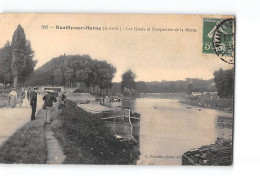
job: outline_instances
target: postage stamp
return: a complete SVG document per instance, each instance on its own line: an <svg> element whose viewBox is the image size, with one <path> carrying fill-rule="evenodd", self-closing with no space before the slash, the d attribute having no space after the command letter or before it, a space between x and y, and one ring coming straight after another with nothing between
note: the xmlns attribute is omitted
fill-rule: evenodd
<svg viewBox="0 0 260 179"><path fill-rule="evenodd" d="M234 28L235 22L234 24L234 19L227 19L207 18L203 18L203 22L202 51L203 54L214 54L218 56L223 61L227 63L232 64L234 63Z"/></svg>

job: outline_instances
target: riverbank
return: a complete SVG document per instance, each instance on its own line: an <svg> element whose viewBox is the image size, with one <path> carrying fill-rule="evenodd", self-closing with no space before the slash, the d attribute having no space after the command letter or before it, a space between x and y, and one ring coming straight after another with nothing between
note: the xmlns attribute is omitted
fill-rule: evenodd
<svg viewBox="0 0 260 179"><path fill-rule="evenodd" d="M17 132L1 145L0 150L0 163L4 163L9 164L13 163L36 164L42 164L46 163L47 159L47 145L45 136L44 125L45 121L44 120L43 113L40 109L36 116L37 120L30 121L21 128L17 130Z"/></svg>
<svg viewBox="0 0 260 179"><path fill-rule="evenodd" d="M152 98L167 99L185 99L189 96L187 94L183 93L140 93L140 98Z"/></svg>
<svg viewBox="0 0 260 179"><path fill-rule="evenodd" d="M207 108L220 110L228 112L233 112L233 99L213 99L205 97L191 97L187 94L183 93L140 93L140 98L145 98L164 99L175 99L179 100L179 102L188 106L188 107L193 106L195 106L199 108Z"/></svg>
<svg viewBox="0 0 260 179"><path fill-rule="evenodd" d="M216 109L221 110L227 112L233 112L233 99L219 99L201 98L186 98L188 99L178 101L180 102L180 103L188 105L189 107L191 106L195 106L201 108L205 108Z"/></svg>

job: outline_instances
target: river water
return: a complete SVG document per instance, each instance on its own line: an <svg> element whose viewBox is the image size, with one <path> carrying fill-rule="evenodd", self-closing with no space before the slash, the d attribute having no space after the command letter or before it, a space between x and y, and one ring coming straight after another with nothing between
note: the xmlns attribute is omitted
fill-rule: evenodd
<svg viewBox="0 0 260 179"><path fill-rule="evenodd" d="M197 107L191 107L191 109L186 108L186 105L179 103L178 99L143 98L142 98L137 98L137 99L125 101L123 106L130 106L134 112L137 112L141 114L140 130L139 144L135 149L141 152L137 162L138 165L181 165L181 157L183 153L191 149L214 143L218 136L228 139L232 139L233 114L218 110L202 108L200 111Z"/></svg>

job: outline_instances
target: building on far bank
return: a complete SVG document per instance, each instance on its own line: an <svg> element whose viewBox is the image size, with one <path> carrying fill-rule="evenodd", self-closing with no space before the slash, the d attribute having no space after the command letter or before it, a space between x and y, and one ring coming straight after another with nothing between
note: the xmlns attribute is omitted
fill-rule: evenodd
<svg viewBox="0 0 260 179"><path fill-rule="evenodd" d="M192 92L191 95L194 96L202 96L202 92Z"/></svg>

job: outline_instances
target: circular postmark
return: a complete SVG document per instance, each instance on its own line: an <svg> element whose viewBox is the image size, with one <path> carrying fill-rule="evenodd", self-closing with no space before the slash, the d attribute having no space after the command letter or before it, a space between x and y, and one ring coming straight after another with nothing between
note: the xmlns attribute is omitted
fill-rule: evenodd
<svg viewBox="0 0 260 179"><path fill-rule="evenodd" d="M213 40L213 47L215 52L220 59L225 62L229 64L234 64L235 50L235 40L234 36L235 28L234 30L235 24L235 20L233 19L225 19L219 23L215 29L212 40Z"/></svg>

